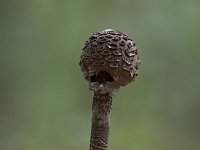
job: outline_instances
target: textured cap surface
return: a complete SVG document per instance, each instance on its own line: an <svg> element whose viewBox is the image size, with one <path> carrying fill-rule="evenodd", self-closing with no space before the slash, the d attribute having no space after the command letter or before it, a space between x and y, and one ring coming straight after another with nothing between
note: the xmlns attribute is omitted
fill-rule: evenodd
<svg viewBox="0 0 200 150"><path fill-rule="evenodd" d="M92 35L86 43L81 56L80 66L86 80L92 83L99 83L95 86L107 86L110 88L114 88L118 89L120 86L124 86L134 80L137 75L137 70L140 63L136 46L133 40L132 40L126 35L118 31L111 29L107 29L96 33ZM109 83L106 85L107 81Z"/></svg>

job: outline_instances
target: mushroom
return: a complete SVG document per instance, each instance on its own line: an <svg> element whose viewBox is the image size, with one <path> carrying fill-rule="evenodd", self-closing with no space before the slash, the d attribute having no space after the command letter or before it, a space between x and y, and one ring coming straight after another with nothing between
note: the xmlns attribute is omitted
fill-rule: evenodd
<svg viewBox="0 0 200 150"><path fill-rule="evenodd" d="M128 36L121 32L111 29L107 29L100 32L93 34L86 43L81 56L80 65L84 77L89 83L89 89L94 91L93 105L92 110L92 125L90 141L90 150L107 150L108 144L108 139L110 123L110 116L111 112L112 98L117 92L120 86L124 86L131 82L136 78L137 74L137 70L140 63L137 50L136 45Z"/></svg>

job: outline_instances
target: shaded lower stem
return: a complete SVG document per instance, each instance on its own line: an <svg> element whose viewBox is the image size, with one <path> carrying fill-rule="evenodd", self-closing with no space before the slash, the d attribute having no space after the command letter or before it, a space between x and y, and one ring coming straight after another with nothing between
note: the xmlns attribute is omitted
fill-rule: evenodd
<svg viewBox="0 0 200 150"><path fill-rule="evenodd" d="M90 142L90 146L89 150L107 150L108 144L109 131L110 123L111 108L112 102L112 97L109 96L109 93L103 94L102 94L95 92L94 94L92 110L92 124Z"/></svg>

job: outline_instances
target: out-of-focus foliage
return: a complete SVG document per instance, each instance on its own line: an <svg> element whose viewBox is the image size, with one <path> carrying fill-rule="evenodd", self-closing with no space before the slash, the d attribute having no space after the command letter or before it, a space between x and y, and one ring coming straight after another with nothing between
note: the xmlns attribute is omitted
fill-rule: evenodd
<svg viewBox="0 0 200 150"><path fill-rule="evenodd" d="M200 52L199 48L200 34L200 0L154 0L150 1L132 0L59 0L0 0L0 7L0 150L81 150L88 149L89 141L91 114L92 92L88 90L87 83L83 78L78 64L82 47L89 36L95 32L107 28L114 28L127 34L136 41L142 63L139 70L139 75L134 83L120 89L118 95L114 98L112 116L109 146L109 150L200 150L200 66Z"/></svg>

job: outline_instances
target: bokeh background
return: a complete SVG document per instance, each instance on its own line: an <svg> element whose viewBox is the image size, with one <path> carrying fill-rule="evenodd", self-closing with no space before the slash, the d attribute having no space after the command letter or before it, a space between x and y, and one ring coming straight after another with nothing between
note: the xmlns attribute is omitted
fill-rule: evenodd
<svg viewBox="0 0 200 150"><path fill-rule="evenodd" d="M0 150L88 150L91 121L91 108L93 92L88 90L88 84L83 78L78 64L84 43L91 34L107 28L117 29L127 34L136 41L142 63L139 69L139 75L134 83L120 89L118 95L114 97L109 145L109 150L200 150L200 49L200 15L200 0L153 0L149 1L138 0L35 0L0 0L0 7Z"/></svg>

